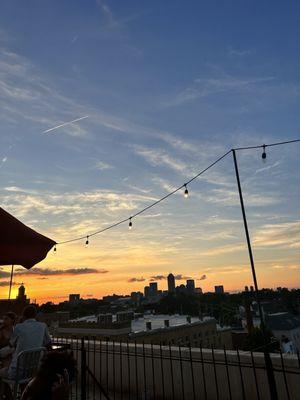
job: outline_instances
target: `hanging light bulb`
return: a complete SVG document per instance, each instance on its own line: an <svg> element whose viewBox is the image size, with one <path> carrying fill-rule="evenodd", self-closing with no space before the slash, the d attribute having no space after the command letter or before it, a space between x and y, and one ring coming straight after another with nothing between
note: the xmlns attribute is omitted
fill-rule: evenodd
<svg viewBox="0 0 300 400"><path fill-rule="evenodd" d="M88 247L89 243L89 236L86 237L85 247Z"/></svg>
<svg viewBox="0 0 300 400"><path fill-rule="evenodd" d="M129 221L129 230L133 229L132 228L132 221L130 216Z"/></svg>
<svg viewBox="0 0 300 400"><path fill-rule="evenodd" d="M265 149L266 147L267 146L263 145L263 149L262 158L263 162L266 162L266 157L267 157Z"/></svg>
<svg viewBox="0 0 300 400"><path fill-rule="evenodd" d="M53 251L54 251L55 254L57 251L56 245L55 244Z"/></svg>
<svg viewBox="0 0 300 400"><path fill-rule="evenodd" d="M185 186L184 197L187 198L188 198L189 194L189 192L185 183L184 188Z"/></svg>

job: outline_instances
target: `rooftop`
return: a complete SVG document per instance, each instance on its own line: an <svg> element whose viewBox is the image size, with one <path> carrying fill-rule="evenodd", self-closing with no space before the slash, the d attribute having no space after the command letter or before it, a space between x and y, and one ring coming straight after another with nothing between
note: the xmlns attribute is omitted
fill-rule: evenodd
<svg viewBox="0 0 300 400"><path fill-rule="evenodd" d="M287 312L277 312L279 313L270 314L266 315L266 323L268 327L272 330L292 330L300 327L300 317L299 315L297 316Z"/></svg>

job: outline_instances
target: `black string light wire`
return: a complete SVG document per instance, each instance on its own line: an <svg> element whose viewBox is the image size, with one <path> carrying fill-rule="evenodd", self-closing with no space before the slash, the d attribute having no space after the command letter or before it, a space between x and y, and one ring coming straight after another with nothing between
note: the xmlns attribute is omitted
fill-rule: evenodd
<svg viewBox="0 0 300 400"><path fill-rule="evenodd" d="M57 245L66 244L86 239L86 245L88 245L90 237L98 235L116 227L127 222L130 230L133 226L132 219L144 213L150 209L156 206L170 197L179 191L184 189L184 196L188 198L189 192L187 186L214 166L222 160L229 154L234 150L237 151L259 149L263 149L262 158L264 161L266 158L266 148L276 146L300 142L300 139L285 141L268 144L258 145L255 146L239 147L231 149L225 153L204 169L194 176L188 181L159 199L129 217L119 221L102 229L96 231L87 235L80 236L75 238L59 242L57 242L54 248L55 253L57 250Z"/></svg>

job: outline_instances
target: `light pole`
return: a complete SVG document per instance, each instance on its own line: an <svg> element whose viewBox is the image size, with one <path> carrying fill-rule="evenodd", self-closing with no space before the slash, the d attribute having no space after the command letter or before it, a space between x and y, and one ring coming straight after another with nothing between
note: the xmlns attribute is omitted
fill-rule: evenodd
<svg viewBox="0 0 300 400"><path fill-rule="evenodd" d="M268 379L271 398L273 400L277 400L278 398L275 379L274 374L272 363L270 356L267 350L267 346L268 342L265 324L264 322L262 309L259 297L257 280L254 261L251 243L248 227L245 208L244 203L242 190L240 180L239 172L236 155L236 150L232 148L232 151L235 169L237 183L241 207L246 238L251 268L254 286L255 291L256 299L258 306L259 314L261 323L261 327L265 344L264 349L265 362Z"/></svg>
<svg viewBox="0 0 300 400"><path fill-rule="evenodd" d="M254 285L256 298L258 306L260 321L261 319L261 325L264 325L263 314L258 294L258 287L256 274L253 255L250 237L248 227L245 208L240 180L238 167L236 155L236 150L234 149L232 150L235 169L237 183L242 213L245 232L250 262L252 274Z"/></svg>

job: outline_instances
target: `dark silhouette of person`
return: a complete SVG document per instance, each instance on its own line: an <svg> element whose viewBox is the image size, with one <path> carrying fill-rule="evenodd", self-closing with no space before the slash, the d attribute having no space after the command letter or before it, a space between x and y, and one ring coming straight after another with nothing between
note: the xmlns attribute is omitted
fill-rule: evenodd
<svg viewBox="0 0 300 400"><path fill-rule="evenodd" d="M70 384L74 379L76 375L76 362L71 352L48 352L43 358L37 373L37 376L30 381L26 387L22 395L21 400L68 400L70 392Z"/></svg>

